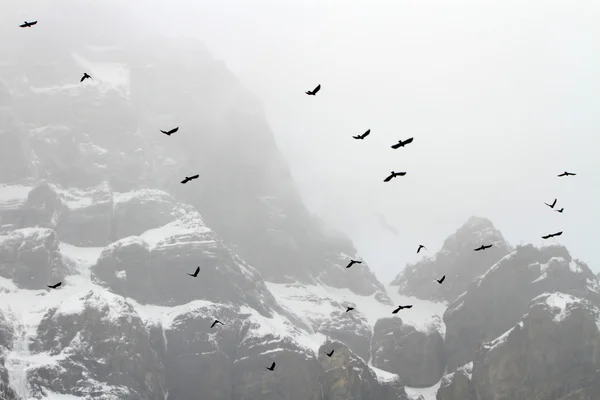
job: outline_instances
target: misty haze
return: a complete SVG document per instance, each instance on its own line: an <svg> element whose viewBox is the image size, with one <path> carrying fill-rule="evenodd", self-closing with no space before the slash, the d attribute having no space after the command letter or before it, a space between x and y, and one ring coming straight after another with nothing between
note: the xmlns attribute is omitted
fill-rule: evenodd
<svg viewBox="0 0 600 400"><path fill-rule="evenodd" d="M592 1L435 0L146 0L8 0L0 2L0 400L600 400L600 206L600 74L600 3Z"/></svg>

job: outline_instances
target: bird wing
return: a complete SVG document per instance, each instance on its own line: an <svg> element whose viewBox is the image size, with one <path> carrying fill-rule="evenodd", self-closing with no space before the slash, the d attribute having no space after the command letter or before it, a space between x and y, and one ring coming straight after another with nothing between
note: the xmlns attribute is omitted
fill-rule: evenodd
<svg viewBox="0 0 600 400"><path fill-rule="evenodd" d="M180 182L183 184L187 183L189 181L187 178L182 181Z"/></svg>
<svg viewBox="0 0 600 400"><path fill-rule="evenodd" d="M211 326L212 329L217 323L217 321L214 321Z"/></svg>
<svg viewBox="0 0 600 400"><path fill-rule="evenodd" d="M197 174L195 175L190 177L190 179L195 179L199 178L199 174Z"/></svg>
<svg viewBox="0 0 600 400"><path fill-rule="evenodd" d="M170 135L169 134L169 132L161 130L159 131L162 132L164 134Z"/></svg>
<svg viewBox="0 0 600 400"><path fill-rule="evenodd" d="M391 312L394 314L397 314L399 312L400 308L397 308Z"/></svg>
<svg viewBox="0 0 600 400"><path fill-rule="evenodd" d="M412 305L408 305L403 307L409 309L413 307Z"/></svg>
<svg viewBox="0 0 600 400"><path fill-rule="evenodd" d="M384 182L388 182L395 176L393 175L389 175L388 177L384 179Z"/></svg>
<svg viewBox="0 0 600 400"><path fill-rule="evenodd" d="M168 132L170 134L174 133L178 131L179 127L177 127L173 129Z"/></svg>
<svg viewBox="0 0 600 400"><path fill-rule="evenodd" d="M546 235L541 237L543 238L541 239L547 239L553 236L549 235Z"/></svg>
<svg viewBox="0 0 600 400"><path fill-rule="evenodd" d="M355 139L359 139L363 138L359 135L357 136L351 136Z"/></svg>
<svg viewBox="0 0 600 400"><path fill-rule="evenodd" d="M200 271L200 267L197 267L197 268L195 271L196 276Z"/></svg>
<svg viewBox="0 0 600 400"><path fill-rule="evenodd" d="M28 24L32 25L36 25L38 21L34 21Z"/></svg>
<svg viewBox="0 0 600 400"><path fill-rule="evenodd" d="M85 76L83 76L80 80L80 82L83 82L85 80Z"/></svg>
<svg viewBox="0 0 600 400"><path fill-rule="evenodd" d="M360 264L364 263L361 261L354 261L354 263Z"/></svg>
<svg viewBox="0 0 600 400"><path fill-rule="evenodd" d="M363 138L369 135L370 133L370 129L366 131L362 136Z"/></svg>
<svg viewBox="0 0 600 400"><path fill-rule="evenodd" d="M314 94L315 94L320 90L321 86L320 84L311 92Z"/></svg>
<svg viewBox="0 0 600 400"><path fill-rule="evenodd" d="M410 138L403 142L403 144L406 144L404 145L412 143L414 139L412 136L411 138Z"/></svg>
<svg viewBox="0 0 600 400"><path fill-rule="evenodd" d="M354 263L354 261L351 261L346 267L346 268L350 268Z"/></svg>
<svg viewBox="0 0 600 400"><path fill-rule="evenodd" d="M404 172L400 172L396 174L399 176L404 176L408 173Z"/></svg>
<svg viewBox="0 0 600 400"><path fill-rule="evenodd" d="M556 176L560 177L564 176L568 173L565 172L563 173L562 173Z"/></svg>
<svg viewBox="0 0 600 400"><path fill-rule="evenodd" d="M274 369L276 365L276 364L274 361L271 366L271 369Z"/></svg>
<svg viewBox="0 0 600 400"><path fill-rule="evenodd" d="M483 246L481 246L475 249L473 250L475 251L479 251L483 249Z"/></svg>
<svg viewBox="0 0 600 400"><path fill-rule="evenodd" d="M391 146L392 149L399 149L397 148L401 147L401 143L397 143L397 144Z"/></svg>
<svg viewBox="0 0 600 400"><path fill-rule="evenodd" d="M445 275L440 279L440 283L444 281L445 279Z"/></svg>
<svg viewBox="0 0 600 400"><path fill-rule="evenodd" d="M563 232L561 231L559 232L558 232L552 235L553 236L558 236L562 235Z"/></svg>

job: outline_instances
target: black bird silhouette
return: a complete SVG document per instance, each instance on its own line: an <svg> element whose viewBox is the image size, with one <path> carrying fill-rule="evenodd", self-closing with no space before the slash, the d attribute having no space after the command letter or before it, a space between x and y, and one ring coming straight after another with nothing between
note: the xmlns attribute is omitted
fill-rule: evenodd
<svg viewBox="0 0 600 400"><path fill-rule="evenodd" d="M369 128L366 132L361 135L353 136L354 139L361 139L361 140L363 139L370 134L370 130Z"/></svg>
<svg viewBox="0 0 600 400"><path fill-rule="evenodd" d="M478 248L474 249L474 251L479 251L487 249L492 247L492 245L482 245Z"/></svg>
<svg viewBox="0 0 600 400"><path fill-rule="evenodd" d="M193 274L189 274L188 272L188 275L193 277L197 277L200 271L200 267L198 266Z"/></svg>
<svg viewBox="0 0 600 400"><path fill-rule="evenodd" d="M83 77L80 80L80 82L82 82L86 79L90 79L94 80L93 79L91 76L84 72L84 73Z"/></svg>
<svg viewBox="0 0 600 400"><path fill-rule="evenodd" d="M438 280L439 279L434 279L440 284L442 284L445 279L445 274L443 277Z"/></svg>
<svg viewBox="0 0 600 400"><path fill-rule="evenodd" d="M392 179L398 176L405 176L406 174L406 172L396 172L392 171L390 175L386 178L385 177L384 182L388 182Z"/></svg>
<svg viewBox="0 0 600 400"><path fill-rule="evenodd" d="M562 235L563 231L562 231L555 233L546 235L541 237L543 238L541 239L547 239L558 236Z"/></svg>
<svg viewBox="0 0 600 400"><path fill-rule="evenodd" d="M564 210L564 208L559 209L555 210L557 212L562 213Z"/></svg>
<svg viewBox="0 0 600 400"><path fill-rule="evenodd" d="M397 149L413 142L414 138L410 138L404 141L400 140L399 140L397 144L391 146L392 149Z"/></svg>
<svg viewBox="0 0 600 400"><path fill-rule="evenodd" d="M347 312L354 310L354 308L352 307L347 307L346 313Z"/></svg>
<svg viewBox="0 0 600 400"><path fill-rule="evenodd" d="M306 91L305 93L308 95L314 95L312 96L316 95L317 91L318 93L321 88L321 85L320 84L312 91Z"/></svg>
<svg viewBox="0 0 600 400"><path fill-rule="evenodd" d="M165 134L169 136L174 133L178 131L179 127L177 127L172 129L168 131L159 130L163 133L164 134Z"/></svg>
<svg viewBox="0 0 600 400"><path fill-rule="evenodd" d="M47 285L48 288L55 289L59 287L60 285L61 287L62 282L59 282L54 285Z"/></svg>
<svg viewBox="0 0 600 400"><path fill-rule="evenodd" d="M417 255L419 253L421 249L423 249L427 250L425 246L421 245L420 244L417 251Z"/></svg>
<svg viewBox="0 0 600 400"><path fill-rule="evenodd" d="M404 309L408 309L412 308L412 305L401 306L401 304L399 307L392 311L393 314L397 314L400 310Z"/></svg>
<svg viewBox="0 0 600 400"><path fill-rule="evenodd" d="M271 371L274 371L274 369L276 365L276 364L274 361L270 367L267 367L265 368Z"/></svg>
<svg viewBox="0 0 600 400"><path fill-rule="evenodd" d="M198 178L199 176L198 174L190 177L186 177L183 181L180 182L183 184L184 184L190 181Z"/></svg>
<svg viewBox="0 0 600 400"><path fill-rule="evenodd" d="M334 350L330 350L332 351L328 353L327 352L325 353L328 357L332 357L332 356L334 352Z"/></svg>
<svg viewBox="0 0 600 400"><path fill-rule="evenodd" d="M570 173L566 171L562 173L556 176L559 176L557 177L570 176L574 176L577 174L575 173Z"/></svg>
<svg viewBox="0 0 600 400"><path fill-rule="evenodd" d="M29 22L25 21L24 20L24 24L22 24L19 26L23 28L30 27L37 24L38 21Z"/></svg>
<svg viewBox="0 0 600 400"><path fill-rule="evenodd" d="M221 321L217 320L215 320L212 324L210 328L212 328L216 326L216 324L219 324L224 325Z"/></svg>
<svg viewBox="0 0 600 400"><path fill-rule="evenodd" d="M545 204L551 208L554 208L555 204L556 206L557 199L554 199L553 203L552 204L544 203Z"/></svg>
<svg viewBox="0 0 600 400"><path fill-rule="evenodd" d="M349 264L345 267L347 268L350 268L352 265L357 264L362 264L362 261L352 260L351 260Z"/></svg>

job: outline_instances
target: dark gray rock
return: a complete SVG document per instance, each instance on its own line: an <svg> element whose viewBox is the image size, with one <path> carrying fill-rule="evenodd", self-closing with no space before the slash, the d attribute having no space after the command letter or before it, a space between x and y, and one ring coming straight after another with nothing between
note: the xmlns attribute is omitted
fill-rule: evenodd
<svg viewBox="0 0 600 400"><path fill-rule="evenodd" d="M72 271L64 263L59 247L59 242L56 234L53 230L46 228L25 228L14 231L0 243L0 276L10 279L19 287L27 289L38 289L45 288L50 282L59 281Z"/></svg>
<svg viewBox="0 0 600 400"><path fill-rule="evenodd" d="M319 360L324 371L320 377L321 387L324 399L331 400L344 400L348 399L361 400L369 400L373 399L384 400L409 400L399 379L382 382L363 359L354 355L346 346L339 342L327 342L319 349ZM325 353L334 350L332 357L328 357Z"/></svg>
<svg viewBox="0 0 600 400"><path fill-rule="evenodd" d="M320 325L317 330L327 337L345 344L355 355L368 362L370 358L370 345L372 337L371 327L368 323L363 313L356 309L346 313L344 308L346 305L340 305L341 310L333 312L328 319L324 320ZM348 306L359 307L355 304L348 304Z"/></svg>
<svg viewBox="0 0 600 400"><path fill-rule="evenodd" d="M598 357L600 346L600 334L597 322L600 315L600 310L588 301L574 296L556 292L551 294L546 293L534 299L527 315L516 325L497 339L482 346L475 359L473 370L473 383L478 399L517 400L588 400L597 399L600 387L600 357Z"/></svg>
<svg viewBox="0 0 600 400"><path fill-rule="evenodd" d="M61 224L69 211L66 205L54 189L46 182L42 182L31 190L28 195L27 200L22 208L22 215L20 219L20 227L43 227L55 230L60 230Z"/></svg>
<svg viewBox="0 0 600 400"><path fill-rule="evenodd" d="M512 250L506 242L500 232L496 230L491 221L477 217L472 217L452 235L446 239L441 250L432 257L427 257L415 264L409 264L393 281L390 285L399 286L399 293L423 299L434 300L452 301L459 295L465 291L469 283L478 276L482 274ZM443 285L431 285L432 277L441 277L446 274L446 279ZM492 244L492 247L483 251L475 252L474 248L484 245Z"/></svg>
<svg viewBox="0 0 600 400"><path fill-rule="evenodd" d="M139 190L125 193L115 193L114 198L114 210L113 231L115 240L121 239L130 236L139 235L150 229L157 228L166 224L176 219L175 213L178 203L168 194L162 191L156 190Z"/></svg>
<svg viewBox="0 0 600 400"><path fill-rule="evenodd" d="M489 341L506 331L518 321L528 310L530 301L535 297L547 291L560 291L577 295L596 302L600 293L600 286L594 275L585 264L571 258L567 250L561 246L553 246L537 248L531 245L517 247L515 251L501 260L470 285L466 292L449 305L444 315L446 330L445 346L447 357L448 371L452 371L459 366L473 360L476 351L483 342Z"/></svg>
<svg viewBox="0 0 600 400"><path fill-rule="evenodd" d="M461 367L459 367L456 371L444 376L442 380L436 396L436 400L477 400L476 394L472 382L472 374L473 362Z"/></svg>
<svg viewBox="0 0 600 400"><path fill-rule="evenodd" d="M148 332L133 308L122 297L114 295L102 290L90 290L89 292L67 299L58 307L49 310L42 320L38 328L36 337L30 347L32 354L45 353L55 358L55 362L32 367L28 377L32 391L37 399L46 394L48 390L58 393L69 394L94 399L101 399L108 395L129 400L165 400L164 366L151 345Z"/></svg>
<svg viewBox="0 0 600 400"><path fill-rule="evenodd" d="M414 326L404 324L400 318L385 318L377 321L373 331L373 338L371 342L372 366L397 374L408 387L429 387L437 383L441 378L444 372L445 366L443 339L440 333L432 327L428 332L419 331Z"/></svg>

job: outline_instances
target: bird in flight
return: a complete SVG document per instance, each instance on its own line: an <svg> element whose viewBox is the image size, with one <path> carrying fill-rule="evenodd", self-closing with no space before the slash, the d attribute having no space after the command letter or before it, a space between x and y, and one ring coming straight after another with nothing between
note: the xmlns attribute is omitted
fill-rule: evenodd
<svg viewBox="0 0 600 400"><path fill-rule="evenodd" d="M93 81L93 78L88 74L84 72L84 73L83 77L80 80L80 82L82 82L86 79L92 79Z"/></svg>
<svg viewBox="0 0 600 400"><path fill-rule="evenodd" d="M564 210L564 208L559 209L555 210L557 212L562 213Z"/></svg>
<svg viewBox="0 0 600 400"><path fill-rule="evenodd" d="M397 314L400 310L404 309L408 309L412 308L412 305L401 306L401 305L396 308L396 309L392 311L393 314Z"/></svg>
<svg viewBox="0 0 600 400"><path fill-rule="evenodd" d="M352 265L357 264L362 264L362 261L352 260L351 260L349 264L345 267L347 268L350 268Z"/></svg>
<svg viewBox="0 0 600 400"><path fill-rule="evenodd" d="M179 127L177 127L172 129L168 131L159 130L163 133L164 134L165 134L169 136L174 133L178 131Z"/></svg>
<svg viewBox="0 0 600 400"><path fill-rule="evenodd" d="M19 26L23 28L30 27L37 24L38 21L29 22L25 21L24 20L24 24L22 24Z"/></svg>
<svg viewBox="0 0 600 400"><path fill-rule="evenodd" d="M47 287L53 289L57 289L60 285L61 287L62 282L59 282L53 285L47 285Z"/></svg>
<svg viewBox="0 0 600 400"><path fill-rule="evenodd" d="M317 91L318 93L321 88L321 85L319 84L314 90L310 91L308 91L304 92L308 95L314 95L312 96L316 95Z"/></svg>
<svg viewBox="0 0 600 400"><path fill-rule="evenodd" d="M328 352L324 353L329 357L331 358L334 352L334 350L331 350L331 352L327 353Z"/></svg>
<svg viewBox="0 0 600 400"><path fill-rule="evenodd" d="M193 274L189 274L188 272L188 275L193 277L197 277L200 271L200 267L198 266Z"/></svg>
<svg viewBox="0 0 600 400"><path fill-rule="evenodd" d="M216 324L219 324L224 325L221 321L217 320L215 320L212 324L210 328L212 328L216 326Z"/></svg>
<svg viewBox="0 0 600 400"><path fill-rule="evenodd" d="M421 249L423 249L427 250L425 246L421 245L420 244L417 251L417 255L419 253Z"/></svg>
<svg viewBox="0 0 600 400"><path fill-rule="evenodd" d="M545 204L551 208L554 208L555 204L556 206L557 199L554 199L553 203L552 204L544 203Z"/></svg>
<svg viewBox="0 0 600 400"><path fill-rule="evenodd" d="M490 245L482 245L478 248L474 249L474 251L479 251L487 249L492 247L491 243Z"/></svg>
<svg viewBox="0 0 600 400"><path fill-rule="evenodd" d="M562 173L556 176L559 176L557 177L570 176L574 176L577 174L575 173L570 173L566 171Z"/></svg>
<svg viewBox="0 0 600 400"><path fill-rule="evenodd" d="M274 371L276 364L274 361L270 367L267 367L265 368L271 371Z"/></svg>
<svg viewBox="0 0 600 400"><path fill-rule="evenodd" d="M392 171L390 175L386 178L385 177L384 182L388 182L392 179L398 176L405 176L406 174L406 172L396 172Z"/></svg>
<svg viewBox="0 0 600 400"><path fill-rule="evenodd" d="M445 279L445 274L443 277L438 280L439 279L434 279L440 284L442 284Z"/></svg>
<svg viewBox="0 0 600 400"><path fill-rule="evenodd" d="M562 235L563 232L561 231L556 233L546 235L541 237L543 238L541 239L547 239L558 236Z"/></svg>
<svg viewBox="0 0 600 400"><path fill-rule="evenodd" d="M391 146L392 149L397 149L401 147L403 147L408 144L412 143L414 138L410 138L404 141L400 140L399 140L397 144Z"/></svg>
<svg viewBox="0 0 600 400"><path fill-rule="evenodd" d="M370 134L370 130L369 128L366 132L361 135L353 136L354 139L361 139L359 140L366 139L364 138Z"/></svg>
<svg viewBox="0 0 600 400"><path fill-rule="evenodd" d="M352 307L347 307L346 313L347 312L354 310L354 308Z"/></svg>
<svg viewBox="0 0 600 400"><path fill-rule="evenodd" d="M185 177L185 179L180 183L184 184L190 181L198 178L199 176L199 174L189 177Z"/></svg>

